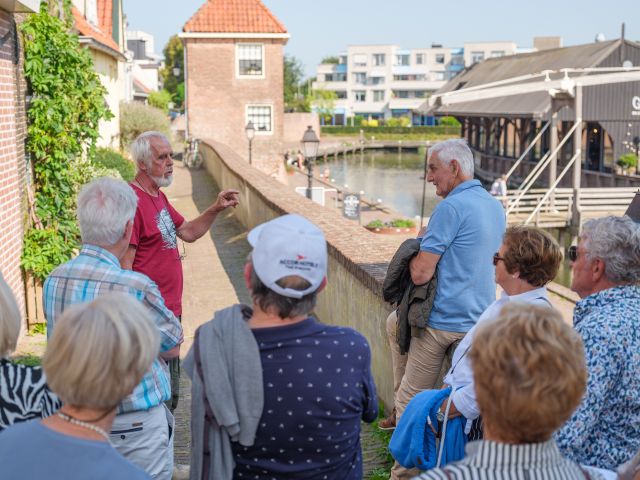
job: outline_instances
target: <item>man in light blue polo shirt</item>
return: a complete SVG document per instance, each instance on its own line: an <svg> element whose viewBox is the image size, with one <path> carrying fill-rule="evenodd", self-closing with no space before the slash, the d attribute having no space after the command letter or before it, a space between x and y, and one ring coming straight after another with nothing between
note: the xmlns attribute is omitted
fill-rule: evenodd
<svg viewBox="0 0 640 480"><path fill-rule="evenodd" d="M452 139L437 144L428 151L428 181L434 184L437 195L444 198L435 208L421 242L420 251L410 264L411 276L415 284L424 284L430 280L437 268L438 284L432 310L423 337L412 337L405 372L396 396L396 409L399 416L411 398L422 390L434 388L447 348L462 337L475 323L484 310L495 300L495 283L492 256L499 248L505 229L505 214L502 205L486 191L478 180L474 179L474 158L464 139Z"/></svg>

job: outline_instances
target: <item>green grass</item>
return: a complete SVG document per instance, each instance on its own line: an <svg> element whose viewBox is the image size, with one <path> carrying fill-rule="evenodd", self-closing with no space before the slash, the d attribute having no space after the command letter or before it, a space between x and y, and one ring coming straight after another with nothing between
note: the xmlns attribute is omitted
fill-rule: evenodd
<svg viewBox="0 0 640 480"><path fill-rule="evenodd" d="M365 139L369 141L373 135L375 140L388 141L439 141L451 138L457 138L460 136L455 134L431 133L383 133L371 133L367 132L365 135ZM357 140L357 135L352 133L340 132L323 132L322 133L323 138L329 138L350 137Z"/></svg>
<svg viewBox="0 0 640 480"><path fill-rule="evenodd" d="M372 471L367 478L367 480L389 480L391 468L393 466L394 460L389 451L388 447L393 431L385 430L380 430L377 426L377 421L373 425L373 434L379 441L381 445L379 453L381 457L385 459L385 465L377 468ZM379 421L385 418L384 407L383 403L379 400L379 410L378 421Z"/></svg>
<svg viewBox="0 0 640 480"><path fill-rule="evenodd" d="M19 364L29 366L40 366L42 362L42 357L29 353L21 355L12 358L12 362Z"/></svg>
<svg viewBox="0 0 640 480"><path fill-rule="evenodd" d="M31 326L31 327L27 333L27 335L31 336L40 335L46 335L47 328L46 327L46 323L36 323Z"/></svg>

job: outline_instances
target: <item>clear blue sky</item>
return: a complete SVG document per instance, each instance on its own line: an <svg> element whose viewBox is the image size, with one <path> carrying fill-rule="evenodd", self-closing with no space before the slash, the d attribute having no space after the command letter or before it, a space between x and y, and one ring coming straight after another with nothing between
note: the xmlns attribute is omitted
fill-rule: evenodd
<svg viewBox="0 0 640 480"><path fill-rule="evenodd" d="M263 2L287 28L291 36L285 51L302 61L309 76L315 75L315 66L322 57L337 54L351 44L395 44L407 48L430 46L432 42L448 47L460 47L466 41L514 41L521 47L530 47L534 36L561 35L565 46L592 42L597 33L603 33L607 39L619 38L621 22L626 22L626 38L640 41L640 0L441 0L437 2L428 0L263 0ZM124 0L124 9L130 29L146 31L154 35L157 53L161 53L163 47L170 36L181 31L183 25L206 0Z"/></svg>

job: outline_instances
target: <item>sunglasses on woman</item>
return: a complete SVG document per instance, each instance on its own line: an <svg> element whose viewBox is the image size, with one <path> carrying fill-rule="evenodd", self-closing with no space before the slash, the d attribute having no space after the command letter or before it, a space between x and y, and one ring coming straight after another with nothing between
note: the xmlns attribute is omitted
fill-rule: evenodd
<svg viewBox="0 0 640 480"><path fill-rule="evenodd" d="M493 256L493 265L496 267L499 261L503 261L506 260L502 257L500 257L498 252L495 252Z"/></svg>

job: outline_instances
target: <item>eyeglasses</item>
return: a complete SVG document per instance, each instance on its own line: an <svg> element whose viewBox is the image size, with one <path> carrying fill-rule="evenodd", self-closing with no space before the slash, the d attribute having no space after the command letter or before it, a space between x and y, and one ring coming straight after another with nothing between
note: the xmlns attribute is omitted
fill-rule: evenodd
<svg viewBox="0 0 640 480"><path fill-rule="evenodd" d="M502 257L500 257L498 252L494 253L492 261L494 266L498 266L497 265L499 261L503 261L506 260Z"/></svg>
<svg viewBox="0 0 640 480"><path fill-rule="evenodd" d="M574 262L577 260L578 256L578 247L574 245L575 246L570 246L567 250L567 257L568 257L570 261Z"/></svg>

